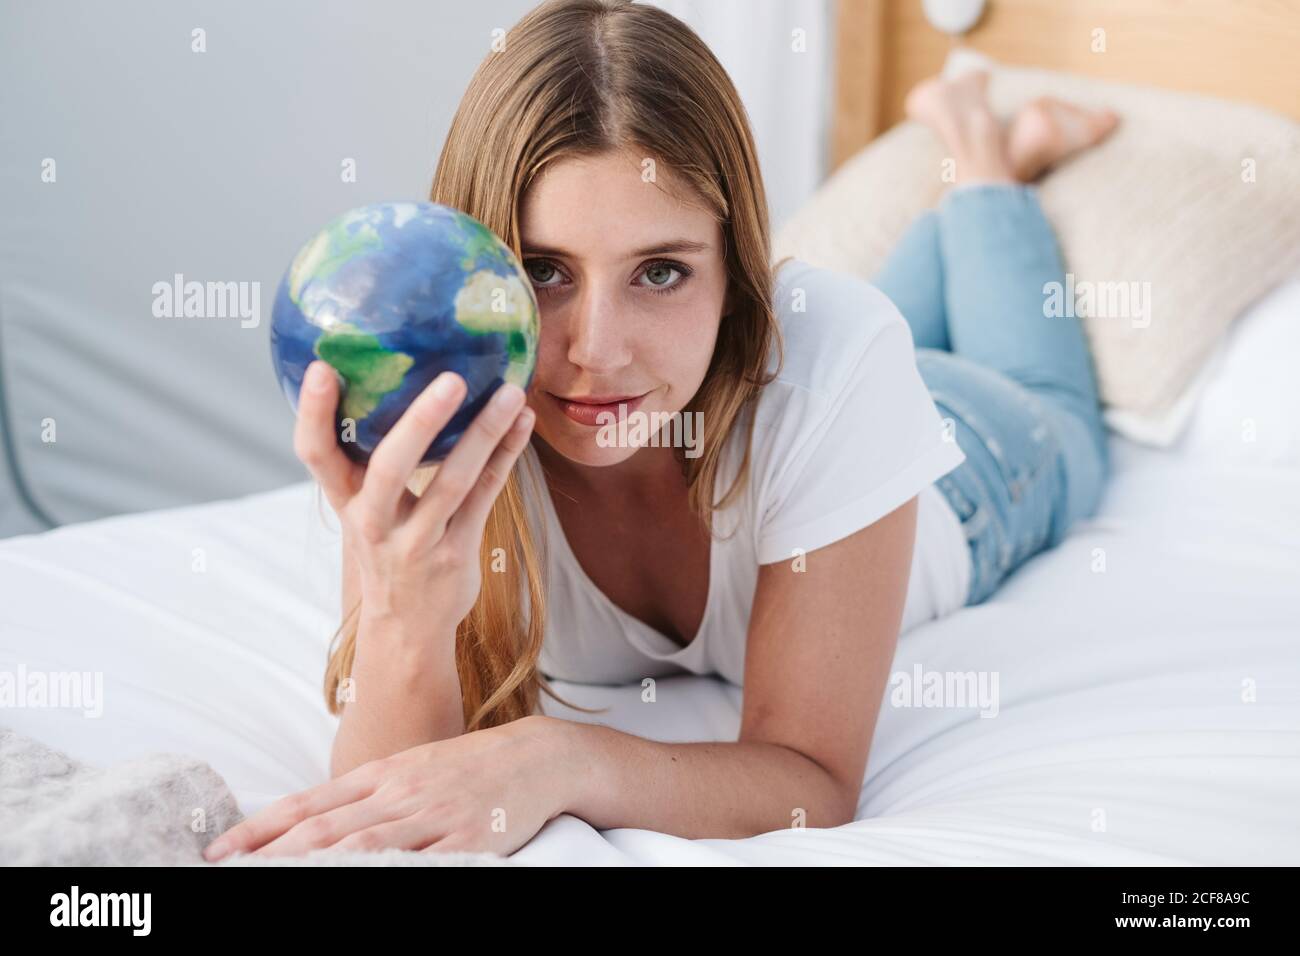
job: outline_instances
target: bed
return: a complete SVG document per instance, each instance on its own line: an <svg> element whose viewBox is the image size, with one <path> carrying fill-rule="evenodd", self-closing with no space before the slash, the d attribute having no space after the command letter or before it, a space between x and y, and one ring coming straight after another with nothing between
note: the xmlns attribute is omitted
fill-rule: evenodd
<svg viewBox="0 0 1300 956"><path fill-rule="evenodd" d="M785 830L741 840L687 840L634 828L598 832L576 817L560 815L510 859L521 864L1295 864L1300 858L1300 540L1299 471L1287 468L1191 461L1115 438L1116 474L1099 517L1076 528L1058 549L1031 560L991 601L903 634L892 670L996 673L996 706L939 709L885 704L876 730L855 823L831 830ZM245 813L325 779L335 720L324 710L319 680L337 605L336 529L309 482L233 500L104 519L0 542L0 568L6 599L0 610L0 669L103 671L102 716L88 717L80 710L15 708L4 715L9 726L87 762L103 766L161 750L191 754L209 763L229 784ZM602 717L579 714L546 700L546 711L664 740L735 739L741 690L711 677L673 677L659 683L660 707L641 706L638 688L556 685L578 705L611 707Z"/></svg>
<svg viewBox="0 0 1300 956"><path fill-rule="evenodd" d="M570 814L557 817L508 860L518 865L1293 865L1300 862L1300 464L1297 392L1260 391L1266 356L1296 355L1300 286L1268 305L1274 338L1245 340L1207 379L1187 438L1162 449L1112 435L1114 474L1098 516L1075 527L1061 546L1028 562L987 602L901 636L853 823L829 830L787 829L740 840L688 840L635 828L600 832ZM336 720L324 707L320 678L339 609L338 528L310 482L301 481L241 497L91 520L0 540L0 673L84 674L97 692L81 706L4 706L0 725L94 767L113 767L157 753L181 754L216 771L245 815L325 779ZM1132 81L1228 93L1300 117L1300 104L1280 101L1271 51L1293 51L1300 11L1293 0L1252 8L1241 25L1193 17L1162 33L1149 25L1177 15L1170 0L1134 4L1097 3L1114 36L1175 45L1175 54L1153 59L1131 43L1103 67ZM908 78L936 70L947 47L919 16L919 1L842 3L831 144L835 161L854 153L894 120ZM712 677L661 678L656 708L642 705L639 688L556 684L562 697L609 711L585 715L544 699L546 712L668 741L735 739L742 690ZM976 46L1018 61L1064 12L1048 0L999 1L973 38ZM1253 454L1215 444L1242 421L1236 402L1248 396L1253 408L1271 407L1291 437ZM1186 65L1211 44L1236 52L1241 34L1272 36L1258 51L1257 71L1217 77ZM928 707L914 690L935 674L965 676L990 694L963 707ZM1288 362L1274 360L1271 382L1290 378Z"/></svg>

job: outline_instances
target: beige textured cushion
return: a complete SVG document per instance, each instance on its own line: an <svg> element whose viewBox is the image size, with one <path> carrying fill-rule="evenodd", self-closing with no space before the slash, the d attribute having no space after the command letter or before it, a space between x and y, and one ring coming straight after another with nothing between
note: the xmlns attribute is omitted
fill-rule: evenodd
<svg viewBox="0 0 1300 956"><path fill-rule="evenodd" d="M1132 439L1159 445L1172 444L1188 420L1204 366L1234 319L1251 303L1300 267L1300 125L1249 105L1041 70L1003 67L961 51L949 62L949 70L982 61L991 68L990 100L1003 117L1035 96L1052 95L1086 104L1111 107L1121 115L1121 126L1105 143L1076 157L1038 182L1039 194L1077 288L1092 293L1091 308L1080 309L1095 361L1109 425ZM937 201L946 187L941 175L946 154L927 128L906 121L885 134L845 163L774 237L775 256L796 255L816 264L871 277L914 216ZM1148 293L1122 310L1119 292Z"/></svg>

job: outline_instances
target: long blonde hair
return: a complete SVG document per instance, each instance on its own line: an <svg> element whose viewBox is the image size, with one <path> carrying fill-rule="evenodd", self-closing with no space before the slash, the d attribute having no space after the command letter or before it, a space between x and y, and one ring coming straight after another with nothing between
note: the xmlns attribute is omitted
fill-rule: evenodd
<svg viewBox="0 0 1300 956"><path fill-rule="evenodd" d="M525 15L478 67L453 118L430 191L432 201L459 208L485 224L521 257L518 215L525 190L545 167L564 158L632 148L682 177L722 225L731 308L721 321L714 354L702 385L684 411L702 411L705 430L700 457L683 459L691 508L712 532L712 511L726 506L743 485L749 470L753 416L736 479L720 501L710 500L726 437L745 407L776 374L767 370L773 348L780 368L782 344L772 304L773 281L766 200L755 148L744 107L728 75L701 39L684 23L659 8L618 0L548 0ZM462 692L466 731L504 724L536 712L541 691L562 703L538 669L546 616L542 563L527 519L521 473L526 456L520 459L490 512L480 551L483 584L475 606L457 629L455 655ZM323 683L329 712L338 714L337 686L352 671L360 604L345 616L331 650ZM409 485L418 495L433 475L425 468ZM492 573L493 552L506 555L503 573Z"/></svg>

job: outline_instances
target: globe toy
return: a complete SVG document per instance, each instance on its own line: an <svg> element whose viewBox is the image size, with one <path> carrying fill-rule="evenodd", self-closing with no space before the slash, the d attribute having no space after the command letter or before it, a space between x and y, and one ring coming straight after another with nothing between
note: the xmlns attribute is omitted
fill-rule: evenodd
<svg viewBox="0 0 1300 956"><path fill-rule="evenodd" d="M468 390L459 409L426 450L422 465L442 460L499 386L508 381L527 389L535 366L540 316L532 286L512 250L480 222L459 210L430 202L383 202L348 211L328 225L299 251L280 283L273 308L270 335L273 362L281 387L296 413L307 366L322 358L343 377L336 432L347 457L364 464L413 399L444 370L463 376Z"/></svg>

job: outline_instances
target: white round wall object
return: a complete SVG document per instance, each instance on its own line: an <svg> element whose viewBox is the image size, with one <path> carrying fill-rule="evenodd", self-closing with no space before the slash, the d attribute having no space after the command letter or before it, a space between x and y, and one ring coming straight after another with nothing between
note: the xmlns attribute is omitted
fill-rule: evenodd
<svg viewBox="0 0 1300 956"><path fill-rule="evenodd" d="M985 0L923 0L924 13L931 24L938 30L953 35L959 35L968 32L979 20L985 7Z"/></svg>

